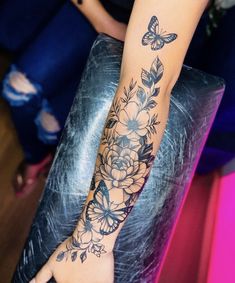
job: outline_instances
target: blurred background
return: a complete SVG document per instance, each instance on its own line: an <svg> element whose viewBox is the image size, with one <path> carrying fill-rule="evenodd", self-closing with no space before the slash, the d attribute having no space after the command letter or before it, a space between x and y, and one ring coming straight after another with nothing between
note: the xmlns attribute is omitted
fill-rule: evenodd
<svg viewBox="0 0 235 283"><path fill-rule="evenodd" d="M0 79L1 83L0 112L0 272L0 283L6 283L10 281L32 222L57 145L91 47L99 31L82 15L77 4L64 0L36 1L2 0L0 4ZM204 283L235 282L235 272L232 264L235 258L235 90L235 7L228 0L224 6L216 0L203 15L185 60L185 64L226 79L226 91L200 160L190 191L178 221L158 283ZM115 24L109 35L118 29L119 35L124 33L130 12L130 8L102 0L102 4L115 20Z"/></svg>

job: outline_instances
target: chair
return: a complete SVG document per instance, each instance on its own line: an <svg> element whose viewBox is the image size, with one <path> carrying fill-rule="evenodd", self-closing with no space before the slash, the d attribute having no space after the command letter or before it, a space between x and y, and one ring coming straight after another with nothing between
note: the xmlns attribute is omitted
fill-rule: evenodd
<svg viewBox="0 0 235 283"><path fill-rule="evenodd" d="M130 214L119 236L115 246L115 283L148 283L155 282L174 225L193 176L195 168L215 115L224 90L223 80L194 69L184 66L179 79L172 92L170 108L170 114L166 130L149 179L136 205ZM66 124L47 182L39 207L15 274L13 282L22 283L28 282L48 258L60 242L72 233L80 214L87 195L94 168L98 147L106 117L113 99L118 82L123 44L105 35L99 35L92 49L75 99Z"/></svg>

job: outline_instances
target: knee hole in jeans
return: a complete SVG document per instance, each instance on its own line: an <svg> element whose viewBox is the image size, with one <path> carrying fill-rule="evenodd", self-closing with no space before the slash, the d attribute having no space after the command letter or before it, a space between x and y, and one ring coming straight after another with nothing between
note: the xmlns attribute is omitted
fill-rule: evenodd
<svg viewBox="0 0 235 283"><path fill-rule="evenodd" d="M31 82L23 72L19 71L17 67L13 65L12 64L11 69L5 77L4 81L3 82L3 91L2 96L8 101L11 106L21 106L23 105L33 98L33 97L38 96L41 90L41 86L39 84Z"/></svg>
<svg viewBox="0 0 235 283"><path fill-rule="evenodd" d="M38 114L35 120L38 130L38 138L46 144L50 144L53 145L57 144L59 136L61 129L60 125L57 119L49 102L45 99L43 99L41 111Z"/></svg>

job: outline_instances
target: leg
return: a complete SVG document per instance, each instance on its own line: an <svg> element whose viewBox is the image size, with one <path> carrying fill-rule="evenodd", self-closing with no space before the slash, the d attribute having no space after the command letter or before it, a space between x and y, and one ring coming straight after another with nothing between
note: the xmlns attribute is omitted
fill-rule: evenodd
<svg viewBox="0 0 235 283"><path fill-rule="evenodd" d="M61 98L60 92L65 93L68 86L72 85L67 93L67 101L71 102L66 108L68 110L71 103L74 96L74 91L83 69L91 46L96 35L96 33L87 21L77 10L71 3L66 3L60 11L46 28L18 59L5 79L4 84L3 95L12 107L13 117L16 120L20 111L20 107L29 105L29 116L26 115L25 120L21 119L15 123L25 150L27 158L30 154L31 163L39 160L33 160L32 153L27 153L32 144L32 139L27 140L26 132L34 132L32 124L27 130L28 121L34 122L38 111L43 110L51 115L54 110L56 116L61 116L60 113L56 113L59 104L63 106L63 101L60 102ZM65 117L59 117L59 120L64 122ZM30 108L32 102L34 109ZM80 33L77 27L80 26ZM37 118L37 124L41 128L39 124ZM53 140L48 140L49 144ZM59 129L57 124L55 128ZM63 124L58 126L62 128ZM67 112L62 115L66 116ZM55 109L52 108L55 104ZM43 139L44 144L46 139ZM45 103L42 104L43 99Z"/></svg>
<svg viewBox="0 0 235 283"><path fill-rule="evenodd" d="M97 34L86 18L82 15L72 3L66 2L50 23L40 34L16 62L17 67L28 75L34 81L40 84L47 98L58 95L58 90L64 87L65 84L70 81L71 77L76 73L78 78L83 70L88 55L91 47Z"/></svg>
<svg viewBox="0 0 235 283"><path fill-rule="evenodd" d="M45 144L56 145L74 96L76 87L80 77L96 33L87 21L76 9L71 3L66 3L60 11L47 27L20 57L4 80L3 96L7 99L11 106L12 114L25 154L27 163L34 164L42 161L47 155L50 148ZM69 17L70 21L66 21Z"/></svg>

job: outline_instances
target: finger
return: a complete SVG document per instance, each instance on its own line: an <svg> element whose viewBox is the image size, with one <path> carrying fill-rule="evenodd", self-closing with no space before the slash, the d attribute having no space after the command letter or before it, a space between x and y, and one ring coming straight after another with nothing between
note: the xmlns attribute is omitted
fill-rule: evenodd
<svg viewBox="0 0 235 283"><path fill-rule="evenodd" d="M43 267L37 274L29 283L45 283L49 281L52 277L53 275L51 270L48 265L49 264L44 265Z"/></svg>

